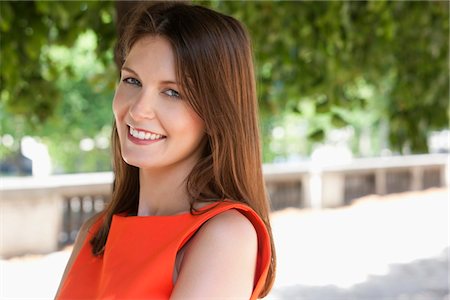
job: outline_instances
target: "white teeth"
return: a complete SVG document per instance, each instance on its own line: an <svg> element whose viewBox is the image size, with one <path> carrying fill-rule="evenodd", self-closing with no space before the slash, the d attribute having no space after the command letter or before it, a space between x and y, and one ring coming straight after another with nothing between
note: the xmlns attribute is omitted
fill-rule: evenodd
<svg viewBox="0 0 450 300"><path fill-rule="evenodd" d="M164 136L157 134L141 131L139 131L135 129L130 126L130 130L129 131L132 136L139 139L144 140L153 140L160 139Z"/></svg>

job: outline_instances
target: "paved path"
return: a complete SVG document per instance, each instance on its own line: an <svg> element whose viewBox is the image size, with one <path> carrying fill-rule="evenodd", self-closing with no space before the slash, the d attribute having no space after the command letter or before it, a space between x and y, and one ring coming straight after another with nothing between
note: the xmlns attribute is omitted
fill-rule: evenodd
<svg viewBox="0 0 450 300"><path fill-rule="evenodd" d="M449 253L447 248L441 255L434 258L419 260L406 264L395 264L390 266L388 274L371 276L365 282L357 284L347 289L341 288L331 285L314 287L302 285L301 284L282 288L275 288L271 294L270 299L293 299L324 300L328 299L363 300L450 300L449 289L449 284L448 257Z"/></svg>
<svg viewBox="0 0 450 300"><path fill-rule="evenodd" d="M449 195L447 189L433 189L428 191L391 195L382 197L376 196L365 197L352 206L332 210L312 211L291 209L275 213L272 218L275 239L279 260L278 276L269 299L346 300L449 300Z"/></svg>

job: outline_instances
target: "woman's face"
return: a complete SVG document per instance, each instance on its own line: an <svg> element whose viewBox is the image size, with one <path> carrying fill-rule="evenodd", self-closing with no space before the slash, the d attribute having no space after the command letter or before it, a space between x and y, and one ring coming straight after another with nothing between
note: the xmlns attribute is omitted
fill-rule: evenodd
<svg viewBox="0 0 450 300"><path fill-rule="evenodd" d="M143 169L173 167L179 165L193 166L200 157L205 126L203 122L180 93L180 86L176 83L174 54L170 43L162 37L145 37L136 42L129 53L121 71L121 80L116 90L113 104L113 108L123 159L129 164Z"/></svg>

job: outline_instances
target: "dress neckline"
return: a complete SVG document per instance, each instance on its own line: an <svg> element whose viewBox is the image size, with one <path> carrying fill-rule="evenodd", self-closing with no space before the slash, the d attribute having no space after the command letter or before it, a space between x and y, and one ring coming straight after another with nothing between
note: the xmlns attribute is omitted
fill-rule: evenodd
<svg viewBox="0 0 450 300"><path fill-rule="evenodd" d="M130 219L128 220L137 219L139 220L150 219L173 218L180 217L192 216L190 211L189 211L171 215L149 215L145 216L131 215L127 215L127 213L123 213L113 214L113 219L114 217L122 219ZM197 212L201 212L208 209L220 204L226 201L217 201L210 203L196 210ZM195 217L195 212L194 215Z"/></svg>

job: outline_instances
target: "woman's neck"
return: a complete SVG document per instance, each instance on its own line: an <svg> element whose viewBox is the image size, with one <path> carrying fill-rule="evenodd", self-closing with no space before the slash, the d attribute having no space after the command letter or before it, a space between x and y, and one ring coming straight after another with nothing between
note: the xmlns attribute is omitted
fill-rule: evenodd
<svg viewBox="0 0 450 300"><path fill-rule="evenodd" d="M184 212L189 211L190 205L189 196L186 189L186 179L189 174L189 170L183 171L178 168L167 168L163 170L160 169L156 170L140 169L139 174L140 188L139 197L138 216L163 215L173 215Z"/></svg>

